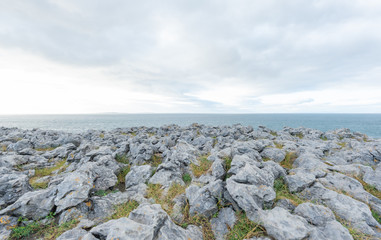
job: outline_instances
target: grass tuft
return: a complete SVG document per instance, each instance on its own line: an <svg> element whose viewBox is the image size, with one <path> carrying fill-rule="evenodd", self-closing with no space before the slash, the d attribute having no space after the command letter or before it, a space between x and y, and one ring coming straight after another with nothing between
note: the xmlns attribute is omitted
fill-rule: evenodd
<svg viewBox="0 0 381 240"><path fill-rule="evenodd" d="M364 190L365 190L374 196L380 199L381 199L381 191L379 191L376 187L365 182L361 177L355 176L350 176L352 177L359 181L363 186Z"/></svg>
<svg viewBox="0 0 381 240"><path fill-rule="evenodd" d="M202 175L206 174L212 165L212 162L207 159L207 156L202 156L197 160L199 161L199 165L198 165L191 163L191 168L193 173L196 177L200 177Z"/></svg>
<svg viewBox="0 0 381 240"><path fill-rule="evenodd" d="M361 232L353 228L351 224L347 221L341 218L335 214L337 221L339 221L343 226L347 228L349 232L352 236L354 240L368 240L373 238L371 236Z"/></svg>
<svg viewBox="0 0 381 240"><path fill-rule="evenodd" d="M127 164L129 164L129 160L126 154L120 155L117 154L115 157L115 160L120 163Z"/></svg>
<svg viewBox="0 0 381 240"><path fill-rule="evenodd" d="M120 183L124 184L125 182L125 178L128 173L130 170L130 165L126 165L128 166L123 167L117 175L117 180L118 180L117 184L121 184Z"/></svg>
<svg viewBox="0 0 381 240"><path fill-rule="evenodd" d="M373 210L371 210L372 214L373 218L374 216L374 219L378 220L376 221L381 224L381 218L380 214L379 214Z"/></svg>
<svg viewBox="0 0 381 240"><path fill-rule="evenodd" d="M204 216L198 215L190 216L189 211L190 206L188 202L183 210L183 219L182 224L179 225L185 228L189 225L195 225L201 227L202 232L203 236L203 239L212 240L216 239L215 238L209 219Z"/></svg>
<svg viewBox="0 0 381 240"><path fill-rule="evenodd" d="M15 227L12 231L10 240L11 239L46 239L51 240L55 239L61 235L63 233L73 228L78 224L78 220L74 220L58 225L57 224L53 222L47 225L43 225L43 224L37 221L34 221L24 226Z"/></svg>
<svg viewBox="0 0 381 240"><path fill-rule="evenodd" d="M100 133L102 134L99 134L99 137L103 139L105 137L104 133Z"/></svg>
<svg viewBox="0 0 381 240"><path fill-rule="evenodd" d="M162 162L162 155L159 153L157 153L153 155L152 156L150 160L150 165L154 167L158 167L158 164L159 166Z"/></svg>
<svg viewBox="0 0 381 240"><path fill-rule="evenodd" d="M39 151L51 151L57 148L58 147L48 147L46 148L37 148L34 150Z"/></svg>
<svg viewBox="0 0 381 240"><path fill-rule="evenodd" d="M273 136L278 136L277 132L273 131L272 131L269 133Z"/></svg>
<svg viewBox="0 0 381 240"><path fill-rule="evenodd" d="M324 141L327 141L329 139L325 136L321 136L320 139Z"/></svg>
<svg viewBox="0 0 381 240"><path fill-rule="evenodd" d="M336 144L342 147L340 148L342 148L346 147L346 143L344 142L339 142Z"/></svg>
<svg viewBox="0 0 381 240"><path fill-rule="evenodd" d="M187 185L191 183L192 179L193 178L189 175L191 174L185 173L182 177L182 178L185 183L186 185L187 183Z"/></svg>
<svg viewBox="0 0 381 240"><path fill-rule="evenodd" d="M228 156L225 156L227 157L223 157L225 158L223 159L225 163L225 171L228 172L230 170L232 161L232 158Z"/></svg>
<svg viewBox="0 0 381 240"><path fill-rule="evenodd" d="M7 146L5 145L1 145L0 151L5 152L7 151Z"/></svg>
<svg viewBox="0 0 381 240"><path fill-rule="evenodd" d="M279 149L283 149L283 144L276 142L274 142L275 147Z"/></svg>
<svg viewBox="0 0 381 240"><path fill-rule="evenodd" d="M274 189L276 193L276 201L280 200L281 199L288 199L296 206L300 204L306 202L300 198L296 195L289 192L288 188L284 181L283 177L280 177L274 181Z"/></svg>
<svg viewBox="0 0 381 240"><path fill-rule="evenodd" d="M163 190L162 185L158 184L148 184L147 192L145 197L154 199L155 203L160 204L163 209L164 210L170 215L171 215L173 210L174 204L173 199L181 194L185 193L185 191L186 187L181 185L177 183L173 183L168 190L167 194L163 197Z"/></svg>
<svg viewBox="0 0 381 240"><path fill-rule="evenodd" d="M63 172L69 166L67 165L66 164L66 159L59 161L53 166L44 168L36 169L35 170L35 175L29 179L29 184L35 189L43 189L48 187L48 182L46 181L41 182L37 182L37 180L43 177L52 175L54 171L61 170L58 172Z"/></svg>
<svg viewBox="0 0 381 240"><path fill-rule="evenodd" d="M136 201L132 200L115 206L114 208L115 208L114 214L109 218L112 219L118 219L122 217L128 217L130 213L131 212L136 209L139 205L140 204Z"/></svg>
<svg viewBox="0 0 381 240"><path fill-rule="evenodd" d="M284 160L280 162L280 165L285 168L288 169L292 169L294 161L296 160L297 156L298 155L294 152L286 152L286 155Z"/></svg>
<svg viewBox="0 0 381 240"><path fill-rule="evenodd" d="M247 239L255 237L266 236L266 231L264 227L257 223L253 222L247 218L245 213L243 212L238 212L237 214L236 212L237 220L234 226L228 234L227 233L226 239L229 240L238 240Z"/></svg>
<svg viewBox="0 0 381 240"><path fill-rule="evenodd" d="M297 133L293 135L297 137L300 139L303 139L304 137L303 133Z"/></svg>

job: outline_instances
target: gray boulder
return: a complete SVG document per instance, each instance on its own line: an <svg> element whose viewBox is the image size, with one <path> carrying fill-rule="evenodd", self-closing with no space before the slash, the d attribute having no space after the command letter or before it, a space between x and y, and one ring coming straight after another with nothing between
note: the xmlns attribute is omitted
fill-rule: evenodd
<svg viewBox="0 0 381 240"><path fill-rule="evenodd" d="M89 232L81 228L77 227L75 228L65 232L56 239L59 240L74 240L83 239L82 237L86 235ZM96 239L95 237L94 239Z"/></svg>
<svg viewBox="0 0 381 240"><path fill-rule="evenodd" d="M54 206L54 199L58 190L54 187L53 188L36 191L28 192L23 195L14 203L10 205L6 208L0 211L0 215L5 215L22 216L31 219L38 220L42 218L47 216L52 210Z"/></svg>
<svg viewBox="0 0 381 240"><path fill-rule="evenodd" d="M57 194L54 199L54 203L57 207L56 212L60 212L68 208L75 206L84 201L88 198L89 192L93 187L93 179L87 174L83 172L74 172L66 176L64 180L57 186Z"/></svg>
<svg viewBox="0 0 381 240"><path fill-rule="evenodd" d="M286 154L285 150L271 147L272 148L266 148L261 152L261 156L263 159L267 159L272 160L279 163L279 162L283 161L286 155Z"/></svg>
<svg viewBox="0 0 381 240"><path fill-rule="evenodd" d="M133 186L137 185L141 183L146 183L151 176L152 172L152 167L149 165L144 165L140 166L132 166L128 174L126 175L125 180L125 185L126 189L127 189Z"/></svg>
<svg viewBox="0 0 381 240"><path fill-rule="evenodd" d="M309 172L308 170L304 169L294 169L290 171L289 175L288 175L284 178L290 192L299 192L308 187L315 181L315 175Z"/></svg>
<svg viewBox="0 0 381 240"><path fill-rule="evenodd" d="M212 218L211 220L211 224L214 235L216 239L217 240L223 240L225 239L225 235L229 233L229 231L228 226L231 230L233 228L236 221L235 211L233 209L229 208L224 208L219 211L218 216L217 218Z"/></svg>
<svg viewBox="0 0 381 240"><path fill-rule="evenodd" d="M288 240L305 239L309 236L313 229L307 222L304 218L290 213L286 210L280 207L276 207L272 210L264 211L261 215L261 222L266 230L268 235L276 239Z"/></svg>
<svg viewBox="0 0 381 240"><path fill-rule="evenodd" d="M22 173L14 171L10 171L9 169L2 167L0 167L0 207L3 208L13 203L21 196L25 193L31 190L31 189L28 182L28 176Z"/></svg>
<svg viewBox="0 0 381 240"><path fill-rule="evenodd" d="M182 239L186 240L191 239L202 239L201 231L196 226L189 226L186 230L173 223L165 211L162 210L160 205L156 204L152 205L145 204L140 206L135 210L131 212L128 218L122 218L115 220L111 220L95 227L89 232L94 236L101 239L116 239L116 238L128 240L129 239L158 239L163 240L178 239Z"/></svg>

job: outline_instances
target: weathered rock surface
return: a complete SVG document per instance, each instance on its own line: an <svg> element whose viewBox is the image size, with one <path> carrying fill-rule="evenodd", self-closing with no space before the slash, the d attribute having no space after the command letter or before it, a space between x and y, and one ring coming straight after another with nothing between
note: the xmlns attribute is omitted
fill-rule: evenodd
<svg viewBox="0 0 381 240"><path fill-rule="evenodd" d="M61 224L74 221L79 224L56 239L80 239L84 240L107 239L200 239L211 234L217 239L225 239L227 234L234 229L240 216L245 216L266 231L262 235L250 239L354 239L351 235L354 231L368 239L380 239L381 191L381 140L369 138L361 133L354 133L347 129L341 129L324 132L312 129L286 127L276 132L261 125L257 129L240 125L215 127L193 124L185 127L176 126L119 128L111 131L100 131L90 130L77 134L38 129L28 130L0 127L0 240L9 238L14 227L21 227L34 222ZM195 218L204 224L211 224L203 228L191 225L190 221ZM122 217L110 220L115 215L117 206ZM195 174L193 168L198 168L201 174ZM237 215L242 210L246 215ZM30 239L36 239L32 232Z"/></svg>

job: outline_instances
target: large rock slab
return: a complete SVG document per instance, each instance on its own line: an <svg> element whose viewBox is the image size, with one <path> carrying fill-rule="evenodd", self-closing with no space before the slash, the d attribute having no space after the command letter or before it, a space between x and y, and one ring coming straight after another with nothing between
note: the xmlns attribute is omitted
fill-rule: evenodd
<svg viewBox="0 0 381 240"><path fill-rule="evenodd" d="M96 237L102 239L123 239L127 240L140 239L158 239L163 240L182 239L186 240L193 239L202 239L202 234L199 228L191 225L186 229L181 228L172 222L166 212L162 210L160 205L156 204L152 205L147 204L139 206L136 210L131 212L128 218L122 218L115 220L111 220L95 227L89 232Z"/></svg>

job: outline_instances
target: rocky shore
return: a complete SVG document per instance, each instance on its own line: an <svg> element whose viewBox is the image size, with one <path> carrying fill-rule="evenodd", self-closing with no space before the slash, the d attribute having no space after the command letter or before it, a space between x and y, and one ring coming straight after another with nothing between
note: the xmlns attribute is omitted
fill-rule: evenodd
<svg viewBox="0 0 381 240"><path fill-rule="evenodd" d="M315 129L286 127L279 131L274 131L264 127L254 128L240 125L216 127L194 124L187 127L169 125L158 128L140 127L117 129L110 131L87 131L80 134L34 129L0 128L0 239L71 239L75 240L122 239L281 239L381 239L381 140L369 138L362 133L354 133L347 129L324 132Z"/></svg>

